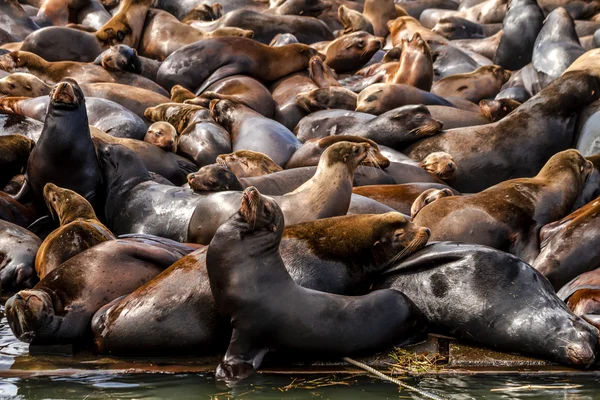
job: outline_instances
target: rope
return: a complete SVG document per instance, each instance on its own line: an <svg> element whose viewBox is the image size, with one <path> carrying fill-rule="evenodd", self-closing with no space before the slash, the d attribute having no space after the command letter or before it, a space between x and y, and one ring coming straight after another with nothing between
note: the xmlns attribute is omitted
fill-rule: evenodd
<svg viewBox="0 0 600 400"><path fill-rule="evenodd" d="M347 357L344 357L343 360L362 369L383 380L391 382L396 384L408 390L413 391L429 399L438 400L444 400L442 397L429 393L417 388L407 384L399 380L384 374L369 366L365 364Z"/></svg>

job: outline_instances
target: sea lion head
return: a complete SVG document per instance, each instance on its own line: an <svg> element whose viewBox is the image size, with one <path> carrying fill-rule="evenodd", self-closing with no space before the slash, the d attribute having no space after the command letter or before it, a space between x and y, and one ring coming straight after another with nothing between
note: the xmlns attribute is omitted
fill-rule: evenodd
<svg viewBox="0 0 600 400"><path fill-rule="evenodd" d="M43 194L47 207L52 215L56 214L59 219L61 226L80 218L83 219L97 219L92 206L85 198L74 191L65 188L61 188L52 183L47 183L44 188Z"/></svg>
<svg viewBox="0 0 600 400"><path fill-rule="evenodd" d="M373 35L374 31L371 23L363 14L359 12L349 8L342 4L338 9L338 17L344 28L343 34L347 34L353 32L365 31Z"/></svg>
<svg viewBox="0 0 600 400"><path fill-rule="evenodd" d="M159 121L154 123L149 127L143 141L153 144L165 151L176 153L178 145L178 135L176 130L170 123L163 121Z"/></svg>
<svg viewBox="0 0 600 400"><path fill-rule="evenodd" d="M453 196L454 194L451 189L445 188L443 189L429 189L425 191L418 196L413 203L411 207L411 219L413 220L420 210L429 204L441 198L446 197Z"/></svg>
<svg viewBox="0 0 600 400"><path fill-rule="evenodd" d="M420 33L416 32L410 40L403 40L403 44L402 49L404 51L412 50L412 51L431 56L431 52L430 48L428 44L422 37Z"/></svg>
<svg viewBox="0 0 600 400"><path fill-rule="evenodd" d="M201 167L197 172L189 174L187 177L188 183L192 190L197 191L215 192L233 190L242 190L243 188L237 177L226 165L220 164L212 164Z"/></svg>
<svg viewBox="0 0 600 400"><path fill-rule="evenodd" d="M73 79L69 78L65 78L55 85L50 95L51 100L51 104L54 108L70 110L78 109L82 106L85 106L85 98L83 92L77 82Z"/></svg>
<svg viewBox="0 0 600 400"><path fill-rule="evenodd" d="M426 106L422 105L408 105L387 112L384 114L394 121L394 124L401 126L415 136L423 138L427 136L431 136L440 132L443 127L443 123L433 118Z"/></svg>
<svg viewBox="0 0 600 400"><path fill-rule="evenodd" d="M285 46L278 47L284 51L292 51L301 56L301 59L305 60L306 65L311 58L316 56L324 60L326 59L326 56L308 45L300 43L295 43L297 44L292 44Z"/></svg>
<svg viewBox="0 0 600 400"><path fill-rule="evenodd" d="M289 33L278 33L272 40L269 44L269 46L274 47L279 47L291 44L299 43L298 39L293 34Z"/></svg>
<svg viewBox="0 0 600 400"><path fill-rule="evenodd" d="M389 159L382 154L376 142L370 139L357 136L345 135L338 135L336 136L329 136L318 139L312 139L306 142L317 141L318 143L318 147L322 149L328 148L334 144L340 142L366 143L370 145L367 157L361 164L362 165L385 169L385 168L389 167L390 163Z"/></svg>
<svg viewBox="0 0 600 400"><path fill-rule="evenodd" d="M456 176L456 172L457 168L455 163L451 155L447 153L443 152L435 152L430 154L421 162L420 166L430 173L437 176L441 179L445 181L453 180Z"/></svg>
<svg viewBox="0 0 600 400"><path fill-rule="evenodd" d="M21 72L28 73L29 71L27 67L29 63L29 55L30 53L18 51L15 51L0 55L0 70L8 72Z"/></svg>
<svg viewBox="0 0 600 400"><path fill-rule="evenodd" d="M344 164L351 170L353 171L370 156L373 156L374 151L369 143L354 143L345 141L343 142L335 143L324 151L320 159L318 169L320 169L324 166L329 167L339 163Z"/></svg>
<svg viewBox="0 0 600 400"><path fill-rule="evenodd" d="M217 163L227 166L238 178L262 176L283 170L269 157L265 154L248 150L241 150L227 154L222 154L217 157Z"/></svg>
<svg viewBox="0 0 600 400"><path fill-rule="evenodd" d="M62 308L58 302L58 308L56 311L53 299L46 291L31 289L33 290L23 290L14 295L6 302L5 309L5 313L10 327L15 336L20 340L29 343L35 340L37 342L43 342L44 338L53 336L60 328L61 319L56 317L55 312L61 312Z"/></svg>
<svg viewBox="0 0 600 400"><path fill-rule="evenodd" d="M557 349L559 361L564 364L587 368L593 363L595 359L596 347L598 343L598 329L578 317L571 315L570 318L565 318L559 326L552 328L561 331L556 333L565 342Z"/></svg>
<svg viewBox="0 0 600 400"><path fill-rule="evenodd" d="M468 21L463 18L457 17L444 17L438 21L436 25L432 28L432 32L436 33L450 40L467 39L471 39L471 34L468 29L467 25Z"/></svg>
<svg viewBox="0 0 600 400"><path fill-rule="evenodd" d="M499 121L503 118L521 105L521 103L515 100L507 98L503 98L505 99L489 100L485 99L480 101L479 104L481 111L484 115L488 119L493 122Z"/></svg>
<svg viewBox="0 0 600 400"><path fill-rule="evenodd" d="M357 96L355 93L345 88L336 86L326 87L311 90L307 92L301 92L296 97L296 103L302 108L309 113L329 109L342 109L353 110L356 108Z"/></svg>
<svg viewBox="0 0 600 400"><path fill-rule="evenodd" d="M334 40L327 48L325 61L327 65L335 70L339 73L358 69L366 64L373 56L376 52L382 48L385 42L383 38L377 37L366 32L362 31L345 35Z"/></svg>
<svg viewBox="0 0 600 400"><path fill-rule="evenodd" d="M390 267L422 248L427 244L431 233L429 229L425 227L420 227L406 219L401 213L395 212L390 212L379 216L375 225L380 228L377 231L377 239L374 243L372 252L374 258L379 266Z"/></svg>
<svg viewBox="0 0 600 400"><path fill-rule="evenodd" d="M13 73L1 79L0 80L0 95L5 96L13 96L36 97L47 95L51 92L51 86L46 83L34 75L26 73Z"/></svg>
<svg viewBox="0 0 600 400"><path fill-rule="evenodd" d="M506 70L503 68L499 66L495 65L489 65L478 68L476 71L473 72L478 72L478 70L491 73L501 84L502 85L508 81L510 79L511 75L510 71Z"/></svg>
<svg viewBox="0 0 600 400"><path fill-rule="evenodd" d="M142 66L136 50L124 44L119 44L111 47L98 56L95 63L102 66L106 71L125 71L138 74L141 73Z"/></svg>
<svg viewBox="0 0 600 400"><path fill-rule="evenodd" d="M130 185L146 181L152 180L151 176L143 163L138 157L134 151L120 144L113 144L101 143L98 147L97 153L99 163L103 173L107 188L109 188L114 184L120 183Z"/></svg>
<svg viewBox="0 0 600 400"><path fill-rule="evenodd" d="M282 211L274 200L268 197L261 195L259 190L252 186L244 190L242 197L241 206L238 212L239 219L246 227L245 231L251 231L255 236L258 232L262 235L274 235L277 239L282 236L284 228L284 217Z"/></svg>

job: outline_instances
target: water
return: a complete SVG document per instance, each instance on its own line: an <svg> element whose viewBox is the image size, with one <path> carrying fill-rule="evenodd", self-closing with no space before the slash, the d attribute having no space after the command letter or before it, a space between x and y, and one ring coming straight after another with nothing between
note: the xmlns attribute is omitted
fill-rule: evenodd
<svg viewBox="0 0 600 400"><path fill-rule="evenodd" d="M257 375L232 388L215 380L213 374L133 374L121 375L99 370L88 369L74 375L32 378L0 378L0 399L192 399L221 400L234 398L239 399L282 399L286 400L317 399L361 400L366 399L422 399L418 395L399 389L396 385L366 377L357 377L349 375L320 376ZM423 390L435 393L449 399L463 400L474 399L536 399L587 400L600 399L600 377L521 377L512 376L445 376L408 379L404 381ZM0 321L0 371L25 366L32 368L31 361L27 358L28 346L15 340L3 317ZM511 391L491 391L495 389L513 388L528 385L535 385L543 387ZM86 363L79 361L78 368Z"/></svg>

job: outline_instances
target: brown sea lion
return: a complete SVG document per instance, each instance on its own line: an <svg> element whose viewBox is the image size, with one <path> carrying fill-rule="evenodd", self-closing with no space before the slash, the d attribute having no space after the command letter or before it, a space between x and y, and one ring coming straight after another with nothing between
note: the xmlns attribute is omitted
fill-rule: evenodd
<svg viewBox="0 0 600 400"><path fill-rule="evenodd" d="M36 254L41 243L40 239L34 234L22 227L0 219L0 257L2 261L0 264L0 281L3 290L20 288L25 287L29 288L33 287L38 280L34 267Z"/></svg>
<svg viewBox="0 0 600 400"><path fill-rule="evenodd" d="M430 173L437 176L441 179L445 181L451 181L455 179L456 175L456 165L452 157L448 153L442 152L437 152L429 154L425 159L423 159L419 165L424 169Z"/></svg>
<svg viewBox="0 0 600 400"><path fill-rule="evenodd" d="M593 170L593 164L586 160L577 150L566 150L553 156L535 177L509 180L494 186L479 193L465 196L456 196L439 199L419 212L415 219L415 223L432 229L432 240L450 240L485 245L509 252L529 263L534 261L539 252L539 231L546 224L559 219L570 213L575 205L585 200L581 196L587 180Z"/></svg>
<svg viewBox="0 0 600 400"><path fill-rule="evenodd" d="M493 100L489 100L485 99L480 101L479 104L482 114L487 117L490 121L495 122L500 120L517 108L522 104L518 101L511 99L505 98L503 99Z"/></svg>
<svg viewBox="0 0 600 400"><path fill-rule="evenodd" d="M421 210L425 206L432 203L437 200L444 197L454 196L456 194L452 189L448 188L441 189L430 189L426 190L422 193L416 198L411 206L410 211L410 215L412 221Z"/></svg>
<svg viewBox="0 0 600 400"><path fill-rule="evenodd" d="M24 97L37 97L47 95L51 92L52 86L42 81L42 80L31 74L15 72L1 79L0 80L0 94L4 96L15 97L23 96Z"/></svg>
<svg viewBox="0 0 600 400"><path fill-rule="evenodd" d="M342 4L338 9L338 17L344 28L343 34L346 34L363 31L374 35L374 31L372 23L361 13L346 6Z"/></svg>
<svg viewBox="0 0 600 400"><path fill-rule="evenodd" d="M32 150L35 144L33 140L21 135L8 135L4 136L0 136L0 187L4 187L14 176L23 172L27 164L27 161Z"/></svg>
<svg viewBox="0 0 600 400"><path fill-rule="evenodd" d="M574 314L581 317L589 323L599 329L600 325L600 270L594 268L594 270L586 272L578 276L558 290L557 295L561 300L565 301L568 307L572 310Z"/></svg>
<svg viewBox="0 0 600 400"><path fill-rule="evenodd" d="M93 314L102 306L116 298L130 293L141 285L149 281L192 249L185 252L171 244L153 245L117 239L101 243L73 257L51 272L32 289L21 291L7 301L5 312L12 331L19 340L35 344L55 344L76 343L84 340L90 329L90 324Z"/></svg>
<svg viewBox="0 0 600 400"><path fill-rule="evenodd" d="M402 52L396 72L392 75L388 75L385 83L389 83L396 84L396 83L407 84L426 91L430 90L433 83L433 62L430 49L426 42L422 38L418 32L413 35L412 40L402 40Z"/></svg>
<svg viewBox="0 0 600 400"><path fill-rule="evenodd" d="M439 96L414 87L406 84L374 84L361 91L357 99L356 111L378 115L382 114L393 109L408 105L414 105L418 104L454 107L451 102Z"/></svg>
<svg viewBox="0 0 600 400"><path fill-rule="evenodd" d="M451 41L451 45L457 47L465 52L479 63L485 65L489 63L496 53L500 43L502 35L502 30L497 33L484 39L463 39Z"/></svg>
<svg viewBox="0 0 600 400"><path fill-rule="evenodd" d="M27 227L35 221L37 214L36 209L31 204L23 205L9 194L2 191L0 191L0 219L23 227ZM17 189L21 190L23 184Z"/></svg>
<svg viewBox="0 0 600 400"><path fill-rule="evenodd" d="M279 47L271 47L246 38L236 37L223 37L204 40L189 45L173 53L164 61L159 70L157 81L164 87L168 89L177 84L201 94L211 85L221 79L234 75L241 74L250 76L265 82L271 82L298 71L306 69L311 58L319 53L307 45L301 44L295 44ZM242 63L241 53L244 57Z"/></svg>
<svg viewBox="0 0 600 400"><path fill-rule="evenodd" d="M191 100L196 98L197 96L195 94L179 85L175 85L171 88L170 95L171 101L177 103L182 103L187 100Z"/></svg>
<svg viewBox="0 0 600 400"><path fill-rule="evenodd" d="M339 78L337 73L330 67L320 58L315 56L310 59L309 64L309 76L319 88L326 88L334 86L342 86L338 81Z"/></svg>
<svg viewBox="0 0 600 400"><path fill-rule="evenodd" d="M217 163L226 166L238 178L242 178L266 175L272 173L283 170L282 168L274 162L271 158L264 154L248 150L241 150L228 154L222 154L217 157Z"/></svg>
<svg viewBox="0 0 600 400"><path fill-rule="evenodd" d="M243 191L244 187L240 182L236 176L226 165L217 163L204 166L194 173L188 175L188 183L191 189L197 192L213 192L233 190Z"/></svg>
<svg viewBox="0 0 600 400"><path fill-rule="evenodd" d="M34 53L45 60L52 62L63 61L92 62L105 48L101 42L97 39L95 34L84 30L61 26L52 26L40 29L27 36L18 49L12 49Z"/></svg>
<svg viewBox="0 0 600 400"><path fill-rule="evenodd" d="M407 184L385 185L370 185L357 187L353 188L353 193L370 198L388 206L406 215L411 215L411 207L415 201L421 194L430 190L440 190L449 189L452 193L459 194L445 185L436 183L411 183Z"/></svg>
<svg viewBox="0 0 600 400"><path fill-rule="evenodd" d="M510 77L510 73L501 67L495 66L483 66L470 73L464 74L458 74L441 79L434 83L430 92L442 97L448 97L452 96L462 98L477 104L481 100L495 97L500 91L503 85L507 82Z"/></svg>
<svg viewBox="0 0 600 400"><path fill-rule="evenodd" d="M124 44L120 44L112 46L97 56L94 61L94 64L99 65L109 71L124 71L139 74L155 82L157 73L161 63L158 61L138 55L136 50Z"/></svg>
<svg viewBox="0 0 600 400"><path fill-rule="evenodd" d="M402 44L402 40L409 40L413 37L414 33L419 33L423 40L427 41L430 45L433 43L446 44L450 43L446 38L424 27L414 18L408 16L404 17L399 17L392 21L387 22L393 46L397 46Z"/></svg>
<svg viewBox="0 0 600 400"><path fill-rule="evenodd" d="M353 92L345 88L336 86L331 87L314 89L307 92L303 92L296 95L296 103L305 110L310 113L322 110L333 109L338 109L355 110L358 96Z"/></svg>
<svg viewBox="0 0 600 400"><path fill-rule="evenodd" d="M44 188L44 195L49 211L59 219L60 227L48 235L39 248L35 261L35 269L41 279L64 262L87 249L106 241L115 239L114 235L99 221L92 207L87 200L73 191L61 188L49 182Z"/></svg>
<svg viewBox="0 0 600 400"><path fill-rule="evenodd" d="M388 22L395 19L398 16L396 10L393 0L366 0L364 3L363 15L371 22L375 36L386 37L390 32L388 26Z"/></svg>
<svg viewBox="0 0 600 400"><path fill-rule="evenodd" d="M102 42L106 46L111 46L119 44L125 44L132 48L137 48L143 31L147 13L155 0L122 0L119 8L117 12L96 34L97 39Z"/></svg>
<svg viewBox="0 0 600 400"><path fill-rule="evenodd" d="M150 143L165 151L170 152L177 153L178 141L178 135L176 130L170 123L163 121L153 123L149 128L144 138L144 142Z"/></svg>
<svg viewBox="0 0 600 400"><path fill-rule="evenodd" d="M325 61L328 66L332 68L339 74L357 70L366 64L372 58L375 53L383 47L383 40L366 32L354 32L340 37L329 43L324 51L326 56Z"/></svg>
<svg viewBox="0 0 600 400"><path fill-rule="evenodd" d="M154 122L163 121L170 123L176 130L179 135L189 126L196 122L204 120L210 117L210 113L208 109L204 107L192 104L170 103L164 103L153 107L147 108L144 114L147 120Z"/></svg>

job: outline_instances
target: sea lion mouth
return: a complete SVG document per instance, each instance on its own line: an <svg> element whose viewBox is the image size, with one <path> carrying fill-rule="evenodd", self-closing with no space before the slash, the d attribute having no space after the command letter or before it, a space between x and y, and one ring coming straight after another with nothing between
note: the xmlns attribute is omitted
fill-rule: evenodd
<svg viewBox="0 0 600 400"><path fill-rule="evenodd" d="M6 313L9 324L14 334L22 341L29 343L34 339L36 335L34 323L48 314L50 310L46 303L49 298L44 293L37 290L23 290L9 299L6 304Z"/></svg>
<svg viewBox="0 0 600 400"><path fill-rule="evenodd" d="M251 186L243 191L241 206L239 212L247 223L255 225L257 216L257 212L260 199L260 192L255 187Z"/></svg>
<svg viewBox="0 0 600 400"><path fill-rule="evenodd" d="M66 82L59 82L56 86L52 94L52 100L53 104L58 105L63 105L68 106L75 107L79 106L79 102L76 95L73 87L70 83Z"/></svg>

